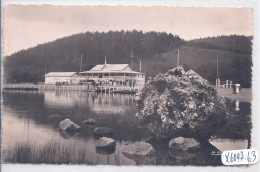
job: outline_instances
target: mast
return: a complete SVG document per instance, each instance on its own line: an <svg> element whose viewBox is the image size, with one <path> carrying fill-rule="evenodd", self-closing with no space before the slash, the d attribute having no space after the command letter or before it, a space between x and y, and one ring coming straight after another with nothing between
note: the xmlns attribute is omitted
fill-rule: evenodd
<svg viewBox="0 0 260 172"><path fill-rule="evenodd" d="M216 83L216 87L217 89L220 85L219 72L218 61L219 61L218 57L219 59L218 54L218 50L217 53L217 76Z"/></svg>
<svg viewBox="0 0 260 172"><path fill-rule="evenodd" d="M217 79L219 79L219 75L218 62L218 50L217 52Z"/></svg>
<svg viewBox="0 0 260 172"><path fill-rule="evenodd" d="M177 68L179 65L179 50L178 48L178 52L177 61Z"/></svg>
<svg viewBox="0 0 260 172"><path fill-rule="evenodd" d="M142 68L141 61L141 57L140 60L140 73L141 71L141 66Z"/></svg>
<svg viewBox="0 0 260 172"><path fill-rule="evenodd" d="M107 64L106 57L105 55L105 64Z"/></svg>
<svg viewBox="0 0 260 172"><path fill-rule="evenodd" d="M81 52L81 56L80 67L80 73L82 69L82 54Z"/></svg>
<svg viewBox="0 0 260 172"><path fill-rule="evenodd" d="M132 72L132 62L133 52L131 48L131 87L133 85L133 81Z"/></svg>

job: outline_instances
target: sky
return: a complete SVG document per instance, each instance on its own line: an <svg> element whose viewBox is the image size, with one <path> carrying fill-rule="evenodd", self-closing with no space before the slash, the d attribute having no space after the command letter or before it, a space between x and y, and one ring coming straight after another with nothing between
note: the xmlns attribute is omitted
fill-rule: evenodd
<svg viewBox="0 0 260 172"><path fill-rule="evenodd" d="M229 35L233 34L250 36L253 35L253 28L252 9L248 8L231 8L181 7L167 7L159 6L155 7L119 6L65 6L43 5L4 5L4 12L3 36L4 40L4 56L10 55L20 50L25 49L61 38L65 36L69 36L73 34L91 31L106 32L110 30L118 31L123 30L131 30L154 31L171 33L177 35L186 40L206 37L210 36Z"/></svg>

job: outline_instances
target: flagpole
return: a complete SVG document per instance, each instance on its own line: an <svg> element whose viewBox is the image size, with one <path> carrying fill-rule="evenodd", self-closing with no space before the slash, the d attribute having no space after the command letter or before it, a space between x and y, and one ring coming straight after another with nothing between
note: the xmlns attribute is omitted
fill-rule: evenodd
<svg viewBox="0 0 260 172"><path fill-rule="evenodd" d="M218 57L219 59L218 54L218 50L217 53L217 79L219 79L219 75L218 62Z"/></svg>
<svg viewBox="0 0 260 172"><path fill-rule="evenodd" d="M80 73L82 69L82 54L81 52L81 56L80 67Z"/></svg>
<svg viewBox="0 0 260 172"><path fill-rule="evenodd" d="M177 63L177 68L179 65L179 50L178 48L178 52Z"/></svg>
<svg viewBox="0 0 260 172"><path fill-rule="evenodd" d="M132 61L133 53L131 48L131 87L133 83L132 72Z"/></svg>
<svg viewBox="0 0 260 172"><path fill-rule="evenodd" d="M141 63L141 57L140 59L140 73L141 71L142 66Z"/></svg>
<svg viewBox="0 0 260 172"><path fill-rule="evenodd" d="M218 52L217 50L217 84L216 82L217 88L220 86L219 75L219 70L218 63L219 63L218 60L219 62Z"/></svg>

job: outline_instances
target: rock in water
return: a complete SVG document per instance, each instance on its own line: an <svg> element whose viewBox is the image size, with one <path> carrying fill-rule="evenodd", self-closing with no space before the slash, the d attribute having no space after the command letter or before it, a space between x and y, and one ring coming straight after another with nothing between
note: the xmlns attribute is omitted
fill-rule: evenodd
<svg viewBox="0 0 260 172"><path fill-rule="evenodd" d="M110 137L113 133L113 132L112 128L106 127L96 127L94 130L94 135L97 137L105 137L103 136L107 137Z"/></svg>
<svg viewBox="0 0 260 172"><path fill-rule="evenodd" d="M64 119L66 120L61 121L59 125L59 129L63 130L67 132L77 132L81 130L81 127L74 123L69 119Z"/></svg>
<svg viewBox="0 0 260 172"><path fill-rule="evenodd" d="M146 156L153 155L155 152L154 148L148 143L142 142L138 142L140 143L136 143L125 146L122 150L123 154L129 157L141 157Z"/></svg>
<svg viewBox="0 0 260 172"><path fill-rule="evenodd" d="M87 119L89 120L85 120L81 122L87 125L92 125L96 124L96 121L93 119Z"/></svg>
<svg viewBox="0 0 260 172"><path fill-rule="evenodd" d="M186 151L194 151L199 149L200 147L200 143L195 140L196 139L190 138L176 137L178 138L171 139L169 143L169 148L174 149L176 149Z"/></svg>
<svg viewBox="0 0 260 172"><path fill-rule="evenodd" d="M116 142L114 141L116 140L110 139L112 138L103 137L101 138L100 139L96 141L96 143L95 147L98 149L115 149Z"/></svg>
<svg viewBox="0 0 260 172"><path fill-rule="evenodd" d="M134 160L136 163L136 165L153 165L155 162L155 151L152 145L144 142L138 142L140 143L129 144L131 145L126 145L122 150L123 155L128 158Z"/></svg>
<svg viewBox="0 0 260 172"><path fill-rule="evenodd" d="M153 79L149 79L141 93L139 99L136 99L137 115L141 124L152 134L156 137L161 138L169 139L180 136L187 137L191 137L197 140L206 140L215 132L226 123L227 114L226 113L226 103L225 98L218 95L216 89L206 80L192 70L185 72L183 68L177 67L164 74L159 74Z"/></svg>

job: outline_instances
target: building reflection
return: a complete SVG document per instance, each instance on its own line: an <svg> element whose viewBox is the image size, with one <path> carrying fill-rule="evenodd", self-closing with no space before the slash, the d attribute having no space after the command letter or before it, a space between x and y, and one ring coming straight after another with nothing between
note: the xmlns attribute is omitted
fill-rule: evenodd
<svg viewBox="0 0 260 172"><path fill-rule="evenodd" d="M240 101L238 100L236 100L235 105L235 111L240 111L239 104L240 106Z"/></svg>
<svg viewBox="0 0 260 172"><path fill-rule="evenodd" d="M57 91L41 91L42 94L44 94L44 104L45 108L52 109L74 109L74 108L79 106L83 108L86 108L96 113L97 114L102 113L100 114L109 113L116 114L120 114L132 109L133 108L135 108L133 97L132 95L113 94L107 93L101 93L103 94L90 92L91 93L85 92L79 92Z"/></svg>
<svg viewBox="0 0 260 172"><path fill-rule="evenodd" d="M42 91L42 92L44 96L44 106L45 108L58 109L62 108L63 109L70 109L74 107L74 103L77 98L76 95L70 94L69 92L59 91Z"/></svg>

